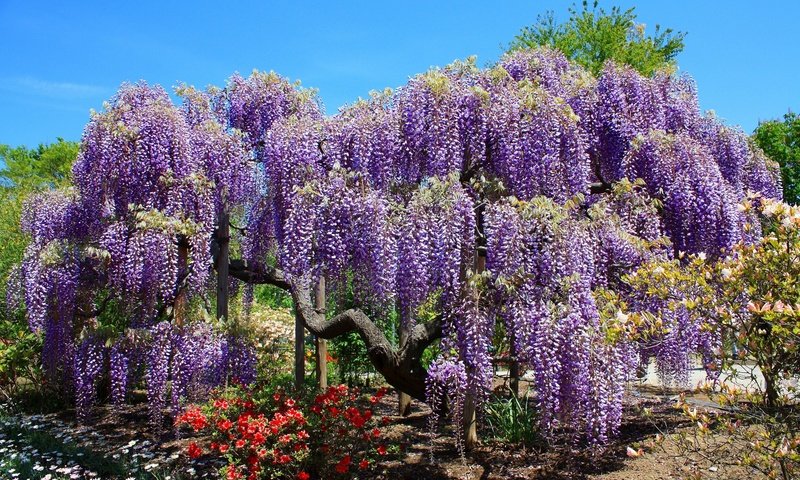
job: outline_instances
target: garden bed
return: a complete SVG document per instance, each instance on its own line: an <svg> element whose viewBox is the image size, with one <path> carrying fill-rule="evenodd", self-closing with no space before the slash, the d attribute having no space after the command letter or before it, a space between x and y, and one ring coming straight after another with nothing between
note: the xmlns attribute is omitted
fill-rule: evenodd
<svg viewBox="0 0 800 480"><path fill-rule="evenodd" d="M571 446L566 440L548 448L523 446L491 439L485 431L481 432L482 443L462 459L449 431L432 433L428 427L428 408L414 401L412 414L407 417L396 416L396 397L388 395L375 405L375 414L388 417L389 425L383 430L387 443L400 445L400 455L382 460L370 473L360 472L357 478L380 479L521 479L538 478L622 480L628 478L647 480L679 478L697 467L668 442L652 448L654 436L660 432L673 431L686 421L669 397L646 392L626 398L626 410L619 436L603 451ZM223 463L207 455L190 461L185 453L187 445L197 439L168 427L159 434L147 427L147 409L144 403L115 410L106 406L97 408L91 427L78 425L71 411L45 415L20 415L5 417L0 432L0 473L9 478L75 479L80 478L163 479L216 478L218 469ZM639 458L630 458L628 451L629 446L646 448ZM715 479L713 469L704 473Z"/></svg>

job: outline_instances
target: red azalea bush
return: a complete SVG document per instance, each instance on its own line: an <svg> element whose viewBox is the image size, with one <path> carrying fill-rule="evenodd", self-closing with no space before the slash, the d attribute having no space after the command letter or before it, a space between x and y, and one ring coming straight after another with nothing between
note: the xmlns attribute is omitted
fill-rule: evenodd
<svg viewBox="0 0 800 480"><path fill-rule="evenodd" d="M253 391L241 386L232 387L215 393L207 404L189 406L176 420L177 426L188 426L195 432L208 435L211 439L205 448L194 442L189 445L187 455L194 460L206 453L223 456L229 461L223 472L228 479L287 478L305 480L312 478L349 478L356 472L373 468L376 458L388 454L386 443L382 442L379 424L388 422L385 418L380 423L374 416L370 403L374 404L387 392L383 388L366 401L357 390L341 385L328 388L325 392L312 398L293 398L282 391L260 398L254 397Z"/></svg>

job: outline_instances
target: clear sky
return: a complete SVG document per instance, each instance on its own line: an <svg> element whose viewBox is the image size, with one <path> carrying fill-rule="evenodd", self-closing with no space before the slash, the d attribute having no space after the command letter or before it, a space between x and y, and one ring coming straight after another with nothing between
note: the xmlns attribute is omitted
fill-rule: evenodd
<svg viewBox="0 0 800 480"><path fill-rule="evenodd" d="M0 0L0 143L31 146L60 137L78 141L92 109L99 110L122 82L144 80L170 88L181 81L198 86L223 85L232 72L248 73L254 69L271 70L318 89L329 114L375 89L400 86L412 75L475 54L482 65L496 62L504 47L522 27L535 22L537 15L551 9L564 21L572 1L451 1L357 2L337 1L313 3L268 1L186 2L139 0L91 2ZM800 1L738 0L602 1L600 6L635 6L639 19L651 33L656 24L687 32L686 48L679 58L680 69L692 75L698 82L701 106L749 132L762 120L778 117L789 110L800 111Z"/></svg>

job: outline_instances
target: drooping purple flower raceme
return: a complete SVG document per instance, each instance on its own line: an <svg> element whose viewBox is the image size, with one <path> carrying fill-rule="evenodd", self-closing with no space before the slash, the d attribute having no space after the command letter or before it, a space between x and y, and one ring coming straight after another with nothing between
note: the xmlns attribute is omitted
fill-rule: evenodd
<svg viewBox="0 0 800 480"><path fill-rule="evenodd" d="M452 422L457 426L462 425L464 420L464 408L467 390L467 376L464 364L457 360L442 358L431 364L428 370L428 380L426 386L426 400L432 410L429 420L430 426L434 430L439 419L439 413L448 405ZM459 428L455 428L456 442L463 456L463 431Z"/></svg>
<svg viewBox="0 0 800 480"><path fill-rule="evenodd" d="M590 160L587 150L589 145L585 133L579 127L579 118L565 101L528 79L518 82L509 82L492 90L488 123L488 140L490 144L488 170L499 178L508 189L509 194L527 200L539 195L544 195L562 202L579 193L587 193L590 181Z"/></svg>
<svg viewBox="0 0 800 480"><path fill-rule="evenodd" d="M222 360L221 365L225 365L227 368L226 372L230 380L240 384L247 385L253 382L256 376L256 366L257 358L253 345L241 337L233 335L227 335L222 341Z"/></svg>
<svg viewBox="0 0 800 480"><path fill-rule="evenodd" d="M174 330L172 325L167 322L162 322L153 326L149 331L150 335L149 348L146 359L146 371L145 376L149 406L149 416L151 424L159 428L162 423L167 397L170 360L172 352Z"/></svg>
<svg viewBox="0 0 800 480"><path fill-rule="evenodd" d="M408 204L401 220L398 247L397 291L401 322L413 322L413 311L431 295L438 295L441 309L445 311L455 310L460 299L462 280L461 266L474 259L476 218L475 206L468 193L453 175L445 179L433 179L417 191Z"/></svg>
<svg viewBox="0 0 800 480"><path fill-rule="evenodd" d="M132 361L135 354L131 345L122 338L112 345L109 351L109 372L111 391L111 398L114 405L118 407L125 403L126 398L131 377Z"/></svg>
<svg viewBox="0 0 800 480"><path fill-rule="evenodd" d="M79 342L75 349L74 358L74 376L76 407L78 418L83 421L89 418L92 407L96 400L97 381L104 368L106 350L102 338L89 334Z"/></svg>

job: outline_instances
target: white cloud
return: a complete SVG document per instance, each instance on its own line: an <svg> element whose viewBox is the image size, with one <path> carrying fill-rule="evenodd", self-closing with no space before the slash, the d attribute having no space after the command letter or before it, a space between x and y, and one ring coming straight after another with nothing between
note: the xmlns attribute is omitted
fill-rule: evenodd
<svg viewBox="0 0 800 480"><path fill-rule="evenodd" d="M0 79L0 90L4 90L16 93L63 99L77 99L90 98L98 96L106 96L110 89L95 85L67 82L57 82L44 80L33 77L28 76L20 77L4 78Z"/></svg>

